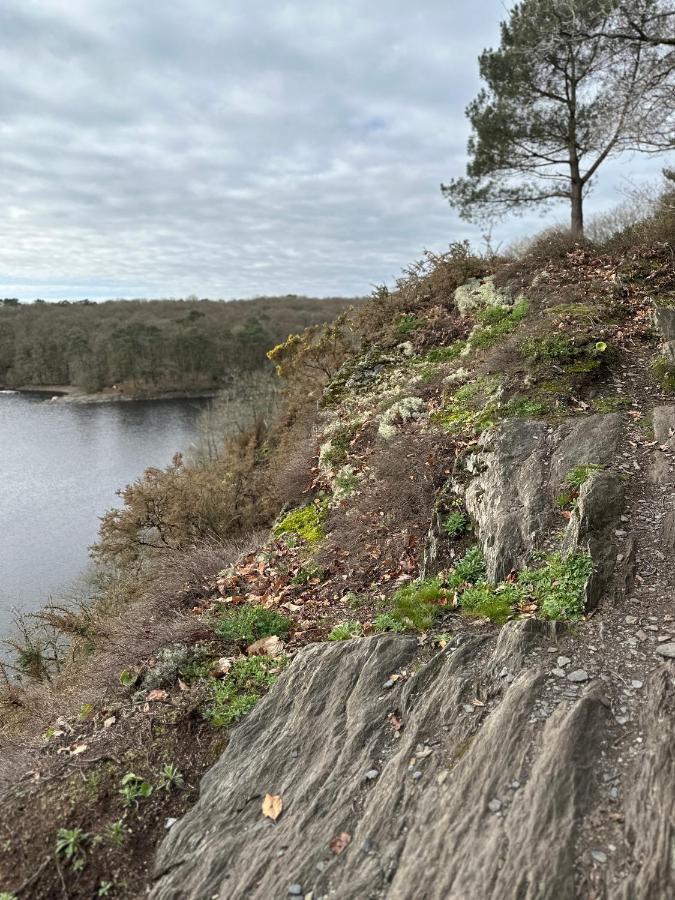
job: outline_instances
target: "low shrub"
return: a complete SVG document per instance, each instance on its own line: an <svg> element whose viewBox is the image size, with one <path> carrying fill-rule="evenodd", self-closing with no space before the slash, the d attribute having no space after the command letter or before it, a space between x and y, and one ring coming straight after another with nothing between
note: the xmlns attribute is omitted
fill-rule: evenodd
<svg viewBox="0 0 675 900"><path fill-rule="evenodd" d="M226 611L218 620L215 627L216 632L223 638L230 641L244 641L248 643L274 635L282 638L286 637L292 624L291 620L277 612L259 605L243 605Z"/></svg>
<svg viewBox="0 0 675 900"><path fill-rule="evenodd" d="M237 660L226 678L221 681L209 681L210 702L206 712L208 718L215 727L230 726L248 712L269 689L274 683L287 662L285 657L271 657L260 655Z"/></svg>
<svg viewBox="0 0 675 900"><path fill-rule="evenodd" d="M347 621L334 626L328 636L328 641L340 641L363 636L363 630L359 621Z"/></svg>

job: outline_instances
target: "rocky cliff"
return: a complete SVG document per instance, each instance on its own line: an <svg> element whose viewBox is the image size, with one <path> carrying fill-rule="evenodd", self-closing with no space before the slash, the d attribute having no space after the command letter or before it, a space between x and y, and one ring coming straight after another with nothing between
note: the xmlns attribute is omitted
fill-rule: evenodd
<svg viewBox="0 0 675 900"><path fill-rule="evenodd" d="M175 817L158 812L145 875L115 891L155 898L386 898L654 900L675 895L674 723L675 683L675 381L672 346L675 323L675 274L668 244L618 253L572 248L546 259L501 266L493 277L443 258L359 315L337 369L315 384L318 405L304 491L281 511L273 527L190 599L191 616L214 626L221 640L171 646L141 666L125 700L116 700L118 724L102 721L110 706L61 738L61 751L83 742L96 763L107 730L140 728L150 716L164 728L194 729L204 719L227 735L226 745ZM274 351L282 371L306 373L325 349L298 341ZM36 878L23 870L20 896L49 896L48 863ZM172 709L172 721L155 712L158 701ZM67 884L71 896L86 896L76 880ZM179 758L189 771L190 741Z"/></svg>

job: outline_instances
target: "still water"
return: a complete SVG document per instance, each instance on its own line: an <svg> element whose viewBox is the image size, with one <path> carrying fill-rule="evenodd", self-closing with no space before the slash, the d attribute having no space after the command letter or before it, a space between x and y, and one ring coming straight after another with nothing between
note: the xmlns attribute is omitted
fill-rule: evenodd
<svg viewBox="0 0 675 900"><path fill-rule="evenodd" d="M177 450L188 450L196 435L198 414L205 401L193 400L107 403L81 406L49 403L45 395L0 393L0 636L6 633L12 618L12 607L28 612L41 606L51 596L56 598L73 583L88 565L88 547L96 538L100 515L117 503L116 490L134 480L149 466L165 466Z"/></svg>

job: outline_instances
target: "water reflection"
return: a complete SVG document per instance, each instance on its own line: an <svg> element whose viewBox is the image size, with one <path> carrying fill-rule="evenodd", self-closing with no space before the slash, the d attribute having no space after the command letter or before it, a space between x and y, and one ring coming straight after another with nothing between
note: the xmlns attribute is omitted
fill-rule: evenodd
<svg viewBox="0 0 675 900"><path fill-rule="evenodd" d="M117 501L116 490L136 478L148 466L166 466L176 451L188 449L196 434L196 418L205 401L193 400L120 403L80 406L48 403L43 395L0 393L0 633L8 625L11 605L33 610L73 582L88 564L87 548L96 538L99 516Z"/></svg>

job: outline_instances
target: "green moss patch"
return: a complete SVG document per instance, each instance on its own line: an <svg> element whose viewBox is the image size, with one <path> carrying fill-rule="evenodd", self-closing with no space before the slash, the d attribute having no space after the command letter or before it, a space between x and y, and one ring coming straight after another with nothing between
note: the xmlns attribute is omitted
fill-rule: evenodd
<svg viewBox="0 0 675 900"><path fill-rule="evenodd" d="M276 537L289 536L301 539L310 544L317 544L325 537L324 524L328 510L328 505L326 501L319 501L297 509L289 513L273 527L273 532Z"/></svg>

